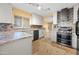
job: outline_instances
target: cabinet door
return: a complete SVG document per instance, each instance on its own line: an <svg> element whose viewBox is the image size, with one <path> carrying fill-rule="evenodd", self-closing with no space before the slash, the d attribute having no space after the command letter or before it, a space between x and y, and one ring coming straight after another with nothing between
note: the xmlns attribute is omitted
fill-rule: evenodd
<svg viewBox="0 0 79 59"><path fill-rule="evenodd" d="M1 21L0 22L5 22L3 23L7 22L11 22L12 18L12 9L10 4L4 3L6 4L3 3L1 4L0 5L0 19Z"/></svg>
<svg viewBox="0 0 79 59"><path fill-rule="evenodd" d="M33 14L31 18L30 24L33 25L43 25L43 18L40 16L36 14Z"/></svg>
<svg viewBox="0 0 79 59"><path fill-rule="evenodd" d="M5 44L1 46L0 47L0 55L31 55L32 53L32 37L26 37L28 38L21 39L11 42Z"/></svg>

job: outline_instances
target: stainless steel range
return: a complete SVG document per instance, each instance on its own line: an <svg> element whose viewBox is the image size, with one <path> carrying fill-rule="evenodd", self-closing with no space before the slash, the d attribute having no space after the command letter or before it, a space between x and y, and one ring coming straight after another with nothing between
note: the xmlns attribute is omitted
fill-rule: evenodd
<svg viewBox="0 0 79 59"><path fill-rule="evenodd" d="M60 27L57 32L57 43L61 44L65 46L72 47L72 28L70 27Z"/></svg>

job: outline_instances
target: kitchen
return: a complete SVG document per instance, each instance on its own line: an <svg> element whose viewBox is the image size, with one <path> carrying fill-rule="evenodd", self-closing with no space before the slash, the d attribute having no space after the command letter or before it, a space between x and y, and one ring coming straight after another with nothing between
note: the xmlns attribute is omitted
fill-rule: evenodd
<svg viewBox="0 0 79 59"><path fill-rule="evenodd" d="M17 54L21 55L19 54L23 55L21 54L26 55L32 54L32 47L33 35L33 31L39 30L37 29L40 27L36 28L31 28L33 27L29 25L30 21L29 19L31 18L31 14L22 10L19 9L11 5L12 4L2 3L4 4L0 4L1 9L0 10L1 14L0 17L1 15L0 28L0 55L4 54L7 55L7 54L14 55L19 55ZM42 37L45 36L41 33L45 30L44 29L40 29L39 31L39 35L41 35L38 37ZM39 19L41 17L36 15L35 14L35 19L37 17ZM34 24L34 26L38 26L37 25L38 24L39 27L40 21L39 24L37 23L35 21L36 24ZM34 40L37 35L35 36L34 34Z"/></svg>
<svg viewBox="0 0 79 59"><path fill-rule="evenodd" d="M39 54L40 54L40 53L38 53L42 48L39 47L35 42L43 39L43 37L46 42L46 40L50 41L50 43L54 42L55 43L61 46L59 47L63 49L67 48L73 50L71 51L75 50L75 52L74 53L72 52L74 54L76 54L77 44L77 36L75 32L75 26L77 25L75 25L78 19L77 20L78 14L77 16L79 5L79 4L71 3L67 4L65 3L61 4L63 3L56 4L58 3L55 4L51 3L43 4L45 3L36 3L38 4L32 3L25 3L27 4L22 3L18 4L14 3L10 4L12 3L4 3L0 4L0 19L1 17L0 26L0 55L32 55L33 50L33 46L35 50L36 49L34 54ZM33 45L32 47L32 44L36 46L34 47ZM48 50L47 50L44 52L46 53L46 51L50 51ZM43 8L41 7L39 6L43 6ZM52 54L55 54L52 52L51 50ZM50 53L47 52L49 55ZM41 52L42 55L43 52ZM55 55L57 53L56 51ZM48 46L47 44L46 46ZM61 52L60 54L62 54ZM46 6L48 7L45 7Z"/></svg>

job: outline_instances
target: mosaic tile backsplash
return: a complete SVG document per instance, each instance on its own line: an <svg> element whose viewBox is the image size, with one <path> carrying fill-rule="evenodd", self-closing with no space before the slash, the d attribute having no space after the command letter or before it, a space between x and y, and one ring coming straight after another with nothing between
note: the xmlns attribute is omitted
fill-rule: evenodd
<svg viewBox="0 0 79 59"><path fill-rule="evenodd" d="M0 23L0 32L7 31L11 31L13 27L11 23Z"/></svg>

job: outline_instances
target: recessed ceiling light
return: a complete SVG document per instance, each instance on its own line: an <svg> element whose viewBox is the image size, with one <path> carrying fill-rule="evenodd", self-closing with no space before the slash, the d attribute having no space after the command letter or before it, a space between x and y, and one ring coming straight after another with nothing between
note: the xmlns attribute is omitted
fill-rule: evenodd
<svg viewBox="0 0 79 59"><path fill-rule="evenodd" d="M40 6L37 7L39 11L40 10L43 8Z"/></svg>

